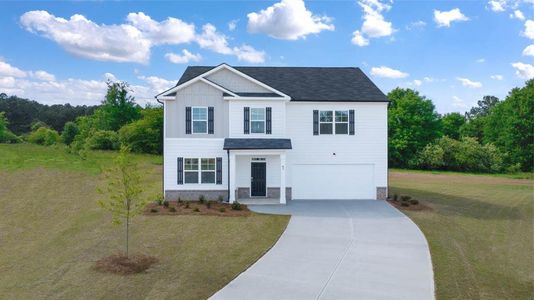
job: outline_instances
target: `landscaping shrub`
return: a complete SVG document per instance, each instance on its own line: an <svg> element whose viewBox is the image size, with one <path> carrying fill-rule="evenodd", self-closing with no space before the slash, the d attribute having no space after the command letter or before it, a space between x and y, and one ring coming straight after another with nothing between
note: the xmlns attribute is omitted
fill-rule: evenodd
<svg viewBox="0 0 534 300"><path fill-rule="evenodd" d="M187 201L185 203L185 208L188 208L186 209L190 208L190 203L191 202Z"/></svg>
<svg viewBox="0 0 534 300"><path fill-rule="evenodd" d="M152 213L157 213L159 210L155 208L151 208L150 211Z"/></svg>
<svg viewBox="0 0 534 300"><path fill-rule="evenodd" d="M163 206L167 208L169 207L169 202L167 201L163 201Z"/></svg>
<svg viewBox="0 0 534 300"><path fill-rule="evenodd" d="M179 198L178 196L177 203L182 203L182 201L180 197Z"/></svg>
<svg viewBox="0 0 534 300"><path fill-rule="evenodd" d="M164 197L162 195L158 195L156 198L155 202L159 205L162 205L164 201Z"/></svg>
<svg viewBox="0 0 534 300"><path fill-rule="evenodd" d="M223 207L222 207L218 209L220 210L218 211L222 212L225 212L227 210Z"/></svg>
<svg viewBox="0 0 534 300"><path fill-rule="evenodd" d="M398 195L395 193L393 196L393 200L396 201L398 201Z"/></svg>
<svg viewBox="0 0 534 300"><path fill-rule="evenodd" d="M231 206L232 210L242 210L242 207L240 203L236 201L232 203Z"/></svg>
<svg viewBox="0 0 534 300"><path fill-rule="evenodd" d="M204 195L200 195L199 198L199 203L204 204L205 200L205 196Z"/></svg>
<svg viewBox="0 0 534 300"><path fill-rule="evenodd" d="M211 203L212 202L208 201L206 203L206 208L210 209L211 207Z"/></svg>
<svg viewBox="0 0 534 300"><path fill-rule="evenodd" d="M58 132L52 129L45 127L39 127L39 128L32 132L28 137L28 142L36 144L49 146L52 145L59 143L60 139Z"/></svg>
<svg viewBox="0 0 534 300"><path fill-rule="evenodd" d="M419 203L419 201L415 199L412 199L408 202L413 205L418 205Z"/></svg>
<svg viewBox="0 0 534 300"><path fill-rule="evenodd" d="M88 149L97 150L115 150L119 149L120 145L119 139L117 133L113 131L103 130L97 130L88 137L86 141L86 145Z"/></svg>
<svg viewBox="0 0 534 300"><path fill-rule="evenodd" d="M406 202L410 200L411 198L411 196L406 195L402 195L400 198L402 202Z"/></svg>
<svg viewBox="0 0 534 300"><path fill-rule="evenodd" d="M173 206L169 208L169 211L172 212L176 212L176 208Z"/></svg>
<svg viewBox="0 0 534 300"><path fill-rule="evenodd" d="M195 212L199 212L200 211L198 207L196 207L192 210Z"/></svg>
<svg viewBox="0 0 534 300"><path fill-rule="evenodd" d="M218 202L221 203L224 201L224 197L221 195L219 195L218 198Z"/></svg>
<svg viewBox="0 0 534 300"><path fill-rule="evenodd" d="M409 205L409 203L407 202L401 202L401 206L408 207Z"/></svg>

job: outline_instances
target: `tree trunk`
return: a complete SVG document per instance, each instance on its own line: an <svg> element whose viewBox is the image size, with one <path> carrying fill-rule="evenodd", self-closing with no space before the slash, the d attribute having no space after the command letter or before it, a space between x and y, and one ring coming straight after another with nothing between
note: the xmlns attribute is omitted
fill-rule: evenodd
<svg viewBox="0 0 534 300"><path fill-rule="evenodd" d="M127 212L126 225L126 256L129 257L129 208Z"/></svg>

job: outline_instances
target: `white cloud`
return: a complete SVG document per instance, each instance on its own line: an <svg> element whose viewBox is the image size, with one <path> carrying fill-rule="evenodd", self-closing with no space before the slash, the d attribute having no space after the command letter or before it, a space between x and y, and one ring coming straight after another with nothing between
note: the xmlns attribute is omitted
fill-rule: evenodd
<svg viewBox="0 0 534 300"><path fill-rule="evenodd" d="M154 76L138 76L138 78L144 81L148 84L148 87L151 92L151 97L176 85L176 81L174 80L169 80L162 78Z"/></svg>
<svg viewBox="0 0 534 300"><path fill-rule="evenodd" d="M420 80L416 80L418 79L414 80L413 79L413 84L416 86L421 86L422 85L422 81Z"/></svg>
<svg viewBox="0 0 534 300"><path fill-rule="evenodd" d="M19 77L25 77L27 76L26 72L25 72L21 70L16 67L12 66L9 64L0 60L0 76Z"/></svg>
<svg viewBox="0 0 534 300"><path fill-rule="evenodd" d="M415 21L411 23L405 27L408 30L417 29L421 29L425 27L426 27L427 23L421 20L417 21Z"/></svg>
<svg viewBox="0 0 534 300"><path fill-rule="evenodd" d="M31 72L31 76L36 79L44 81L53 81L55 80L55 76L54 75L42 70L37 70L39 71Z"/></svg>
<svg viewBox="0 0 534 300"><path fill-rule="evenodd" d="M265 52L263 51L259 51L248 45L244 45L240 47L234 47L233 50L234 54L235 54L239 61L243 61L251 63L263 63L265 60Z"/></svg>
<svg viewBox="0 0 534 300"><path fill-rule="evenodd" d="M408 77L409 75L410 74L401 71L384 66L379 66L381 67L373 67L371 70L371 74L374 76L388 78L393 78L395 79Z"/></svg>
<svg viewBox="0 0 534 300"><path fill-rule="evenodd" d="M422 79L426 82L431 82L435 81L435 79L430 77L425 77Z"/></svg>
<svg viewBox="0 0 534 300"><path fill-rule="evenodd" d="M532 65L519 62L517 62L512 64L512 65L516 70L516 75L520 78L525 79L529 79L534 78L534 66Z"/></svg>
<svg viewBox="0 0 534 300"><path fill-rule="evenodd" d="M129 13L126 19L129 23L142 32L143 37L149 40L153 45L170 44L178 44L191 42L195 36L195 27L193 24L189 24L177 18L169 17L165 20L161 22L157 22L150 17L142 12L136 13Z"/></svg>
<svg viewBox="0 0 534 300"><path fill-rule="evenodd" d="M452 97L453 101L452 105L453 107L462 108L468 108L468 106L463 99L460 98L456 96L454 96Z"/></svg>
<svg viewBox="0 0 534 300"><path fill-rule="evenodd" d="M363 23L360 30L353 31L352 43L361 46L368 46L370 38L378 38L392 35L396 31L393 27L392 23L385 20L382 13L390 10L391 6L378 0L362 0L357 2L361 7L363 11Z"/></svg>
<svg viewBox="0 0 534 300"><path fill-rule="evenodd" d="M444 11L434 10L434 21L437 23L438 27L450 27L451 22L460 21L465 21L469 20L469 18L462 14L459 8L455 8L449 11Z"/></svg>
<svg viewBox="0 0 534 300"><path fill-rule="evenodd" d="M480 88L482 87L482 83L481 82L473 81L469 79L460 77L457 77L456 79L461 82L464 87L475 88Z"/></svg>
<svg viewBox="0 0 534 300"><path fill-rule="evenodd" d="M534 39L534 21L532 20L527 20L524 25L525 26L525 30L522 33L524 36L530 39Z"/></svg>
<svg viewBox="0 0 534 300"><path fill-rule="evenodd" d="M200 54L194 54L185 49L182 50L182 55L177 54L173 53L167 53L164 55L167 60L171 62L176 64L180 64L189 63L190 61L194 61L196 62L200 61L202 57L201 56Z"/></svg>
<svg viewBox="0 0 534 300"><path fill-rule="evenodd" d="M525 56L534 56L534 44L532 44L528 46L523 50L522 55Z"/></svg>
<svg viewBox="0 0 534 300"><path fill-rule="evenodd" d="M503 80L504 77L501 75L497 74L495 75L491 75L490 78L496 80Z"/></svg>
<svg viewBox="0 0 534 300"><path fill-rule="evenodd" d="M247 15L248 19L247 29L251 33L263 33L277 39L296 40L300 38L304 38L309 34L316 34L324 30L334 30L335 28L331 21L331 17L315 15L306 8L303 0L283 0L259 12L252 12Z"/></svg>
<svg viewBox="0 0 534 300"><path fill-rule="evenodd" d="M491 10L495 12L501 12L505 11L506 1L504 0L492 0L488 2L488 4Z"/></svg>
<svg viewBox="0 0 534 300"><path fill-rule="evenodd" d="M484 58L480 58L475 61L478 63L484 63L486 60Z"/></svg>
<svg viewBox="0 0 534 300"><path fill-rule="evenodd" d="M514 12L510 14L510 18L516 18L514 19L524 20L525 18L523 13L519 10L515 10Z"/></svg>
<svg viewBox="0 0 534 300"><path fill-rule="evenodd" d="M232 21L228 22L228 30L230 31L234 31L237 27L237 22L240 20L230 20Z"/></svg>

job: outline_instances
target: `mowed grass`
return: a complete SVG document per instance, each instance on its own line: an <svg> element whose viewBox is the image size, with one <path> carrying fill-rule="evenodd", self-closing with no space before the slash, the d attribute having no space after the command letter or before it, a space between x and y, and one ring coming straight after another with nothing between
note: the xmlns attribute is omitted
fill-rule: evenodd
<svg viewBox="0 0 534 300"><path fill-rule="evenodd" d="M127 276L100 273L92 269L96 259L124 250L124 226L111 225L111 216L95 204L100 195L95 190L103 182L100 170L110 164L115 152L91 152L85 161L65 152L64 148L55 148L30 145L0 145L0 299L205 299L221 288L255 261L274 244L287 225L288 217L254 214L249 217L177 216L140 216L135 219L131 228L130 252L148 254L158 257L159 263L145 273ZM132 158L140 163L146 195L155 194L161 187L161 156L136 155Z"/></svg>
<svg viewBox="0 0 534 300"><path fill-rule="evenodd" d="M534 180L502 178L501 177L422 172L395 172L390 173L391 192L414 197L431 207L434 211L409 211L405 212L423 231L430 245L434 269L437 299L533 299L534 291Z"/></svg>

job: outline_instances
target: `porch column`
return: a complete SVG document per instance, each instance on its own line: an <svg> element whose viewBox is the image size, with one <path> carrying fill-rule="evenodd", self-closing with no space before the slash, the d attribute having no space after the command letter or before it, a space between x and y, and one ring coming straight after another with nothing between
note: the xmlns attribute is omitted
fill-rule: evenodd
<svg viewBox="0 0 534 300"><path fill-rule="evenodd" d="M286 171L286 154L281 152L280 157L280 181L281 179L280 186L280 204L286 204L286 175L285 177Z"/></svg>
<svg viewBox="0 0 534 300"><path fill-rule="evenodd" d="M229 178L230 182L229 186L230 194L229 203L232 203L236 201L235 197L236 181L235 183L236 177L236 154L231 152L230 153L230 159L229 164L230 162L229 171Z"/></svg>

